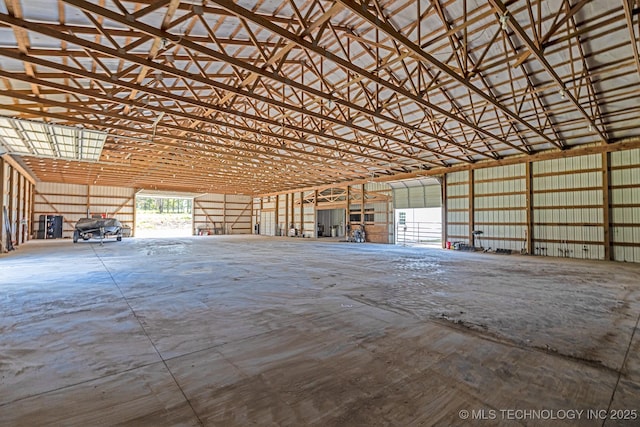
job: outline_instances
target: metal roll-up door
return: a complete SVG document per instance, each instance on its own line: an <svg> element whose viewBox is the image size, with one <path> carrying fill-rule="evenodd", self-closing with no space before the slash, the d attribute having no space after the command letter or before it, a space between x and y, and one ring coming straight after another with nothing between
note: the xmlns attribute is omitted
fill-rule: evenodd
<svg viewBox="0 0 640 427"><path fill-rule="evenodd" d="M275 211L262 211L261 216L260 233L261 235L274 236L275 234Z"/></svg>
<svg viewBox="0 0 640 427"><path fill-rule="evenodd" d="M393 200L395 209L426 208L442 207L441 192L441 183L435 178L418 178L409 180L393 182L389 183L393 190Z"/></svg>

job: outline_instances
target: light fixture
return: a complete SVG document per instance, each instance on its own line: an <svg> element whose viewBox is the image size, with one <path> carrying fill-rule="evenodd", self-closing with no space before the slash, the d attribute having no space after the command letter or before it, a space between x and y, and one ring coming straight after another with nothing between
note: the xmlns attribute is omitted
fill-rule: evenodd
<svg viewBox="0 0 640 427"><path fill-rule="evenodd" d="M588 127L589 132L593 131L593 127L591 123L590 123Z"/></svg>
<svg viewBox="0 0 640 427"><path fill-rule="evenodd" d="M502 30L506 31L508 28L507 23L509 19L507 12L504 13L504 14L500 16L499 21L501 25Z"/></svg>
<svg viewBox="0 0 640 427"><path fill-rule="evenodd" d="M559 92L558 92L561 98L561 99L565 99L565 94L564 89L560 89Z"/></svg>

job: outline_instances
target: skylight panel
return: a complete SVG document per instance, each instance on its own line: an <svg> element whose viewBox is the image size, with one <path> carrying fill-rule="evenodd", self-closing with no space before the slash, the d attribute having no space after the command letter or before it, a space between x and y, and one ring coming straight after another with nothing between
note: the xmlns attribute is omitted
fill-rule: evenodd
<svg viewBox="0 0 640 427"><path fill-rule="evenodd" d="M79 160L95 162L99 160L108 133L93 130L89 130L76 127L58 125L0 116L0 147L9 154L22 155L31 155L36 157L55 158L70 160Z"/></svg>

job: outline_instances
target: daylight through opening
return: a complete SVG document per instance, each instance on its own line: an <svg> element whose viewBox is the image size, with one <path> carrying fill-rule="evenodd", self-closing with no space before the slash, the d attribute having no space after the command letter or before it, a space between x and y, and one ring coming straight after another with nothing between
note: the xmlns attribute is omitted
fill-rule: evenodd
<svg viewBox="0 0 640 427"><path fill-rule="evenodd" d="M135 237L183 237L193 235L193 198L187 198L167 197L155 196L138 196L136 199L136 222Z"/></svg>

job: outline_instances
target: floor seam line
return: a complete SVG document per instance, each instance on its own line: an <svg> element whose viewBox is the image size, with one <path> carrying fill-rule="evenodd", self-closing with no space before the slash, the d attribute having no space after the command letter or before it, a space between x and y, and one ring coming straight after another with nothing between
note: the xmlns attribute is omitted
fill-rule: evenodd
<svg viewBox="0 0 640 427"><path fill-rule="evenodd" d="M0 407L7 406L21 401L40 396L56 392L81 385L89 383L93 381L101 380L107 378L114 376L119 375L157 364L162 363L162 359L154 362L148 363L116 372L99 376L89 379L66 385L56 388L38 393L22 397L9 402L0 403Z"/></svg>
<svg viewBox="0 0 640 427"><path fill-rule="evenodd" d="M203 426L204 424L200 418L193 405L171 370L166 361L149 335L144 325L129 302L126 296L101 257L92 246L92 249L121 295L126 304L141 328L144 334L150 343L177 387L179 389L185 400L191 409L199 424Z"/></svg>
<svg viewBox="0 0 640 427"><path fill-rule="evenodd" d="M613 389L609 403L607 409L607 415L603 421L602 426L604 427L608 418L615 396L618 387L622 376L623 371L627 362L633 341L637 330L640 323L640 313L639 313L636 320L635 325L632 332L629 343L626 350L617 378L615 385Z"/></svg>

